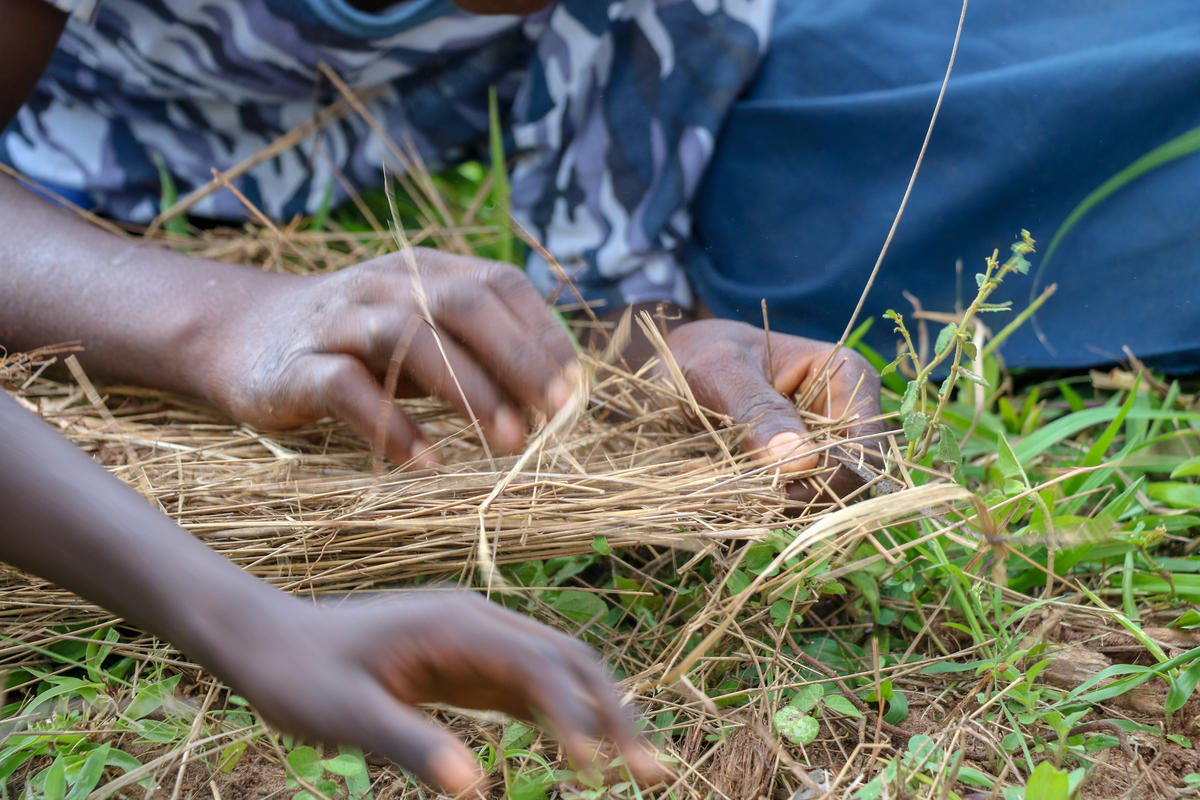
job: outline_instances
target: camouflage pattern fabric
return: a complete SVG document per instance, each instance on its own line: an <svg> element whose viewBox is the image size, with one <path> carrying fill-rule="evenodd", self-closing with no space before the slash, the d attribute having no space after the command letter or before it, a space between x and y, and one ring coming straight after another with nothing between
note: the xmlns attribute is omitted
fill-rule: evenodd
<svg viewBox="0 0 1200 800"><path fill-rule="evenodd" d="M446 0L408 0L376 16L357 11L342 0L51 0L73 15L46 74L13 124L0 134L0 159L49 187L65 191L118 219L145 223L157 213L160 189L156 153L164 160L182 194L211 180L211 169L227 170L341 97L319 69L324 62L353 88L377 88L367 107L394 140L409 140L434 167L485 154L488 87L496 87L517 158L512 176L514 215L548 247L590 301L616 306L641 301L692 302L679 257L691 235L689 204L712 153L715 137L735 98L752 77L766 45L775 0L564 0L533 16L478 17L457 9ZM383 141L359 115L349 115L323 128L313 139L256 166L235 182L250 201L278 219L318 210L331 186L335 203L347 197L339 177L358 189L380 185L382 164L397 168ZM241 219L246 210L230 192L217 192L204 199L191 213L214 219ZM551 293L559 280L535 253L528 271L541 290Z"/></svg>

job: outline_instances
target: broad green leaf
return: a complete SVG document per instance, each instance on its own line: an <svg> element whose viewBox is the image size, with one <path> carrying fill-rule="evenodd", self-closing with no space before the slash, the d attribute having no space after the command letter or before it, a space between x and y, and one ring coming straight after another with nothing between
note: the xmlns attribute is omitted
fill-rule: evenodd
<svg viewBox="0 0 1200 800"><path fill-rule="evenodd" d="M1200 474L1200 456L1196 456L1183 462L1169 474L1172 479Z"/></svg>
<svg viewBox="0 0 1200 800"><path fill-rule="evenodd" d="M362 757L349 753L341 753L334 757L320 761L320 765L327 771L333 774L345 777L365 771L366 767Z"/></svg>
<svg viewBox="0 0 1200 800"><path fill-rule="evenodd" d="M548 790L555 780L553 775L543 771L530 773L530 772L518 774L508 788L507 794L510 800L548 800Z"/></svg>
<svg viewBox="0 0 1200 800"><path fill-rule="evenodd" d="M937 336L934 349L934 353L939 355L948 348L957 332L957 327L953 322L943 327Z"/></svg>
<svg viewBox="0 0 1200 800"><path fill-rule="evenodd" d="M959 780L981 788L990 789L995 786L995 778L966 765L960 765L957 774Z"/></svg>
<svg viewBox="0 0 1200 800"><path fill-rule="evenodd" d="M751 580L743 571L734 569L729 575L727 583L727 589L731 596L736 596L751 585Z"/></svg>
<svg viewBox="0 0 1200 800"><path fill-rule="evenodd" d="M605 556L611 555L612 551L612 547L604 536L595 536L591 545L593 550L600 555Z"/></svg>
<svg viewBox="0 0 1200 800"><path fill-rule="evenodd" d="M910 442L915 442L919 440L924 433L928 425L928 418L923 412L915 411L904 416L902 421L903 429L906 439Z"/></svg>
<svg viewBox="0 0 1200 800"><path fill-rule="evenodd" d="M119 639L119 634L112 626L96 632L87 643L85 651L85 659L88 675L91 680L98 683L104 683L105 675L102 668L103 663L112 651L114 643Z"/></svg>
<svg viewBox="0 0 1200 800"><path fill-rule="evenodd" d="M875 777L868 783L857 791L854 796L855 800L879 800L882 796L884 785L883 775Z"/></svg>
<svg viewBox="0 0 1200 800"><path fill-rule="evenodd" d="M906 696L902 691L893 691L890 700L888 700L888 708L886 712L883 716L884 721L893 724L898 724L908 717L909 708Z"/></svg>
<svg viewBox="0 0 1200 800"><path fill-rule="evenodd" d="M825 706L834 711L840 714L856 718L863 718L863 714L854 705L850 700L841 695L831 695L824 699Z"/></svg>
<svg viewBox="0 0 1200 800"><path fill-rule="evenodd" d="M915 380L908 383L901 401L899 412L902 417L905 417L911 413L916 405L918 384Z"/></svg>
<svg viewBox="0 0 1200 800"><path fill-rule="evenodd" d="M288 764L298 777L307 782L312 783L320 779L323 773L319 755L316 750L308 746L301 746L294 749L285 756Z"/></svg>
<svg viewBox="0 0 1200 800"><path fill-rule="evenodd" d="M985 388L990 388L990 383L987 378L964 368L963 368L958 371L959 377L969 381Z"/></svg>
<svg viewBox="0 0 1200 800"><path fill-rule="evenodd" d="M500 744L500 750L504 754L514 750L523 750L531 744L536 734L536 730L531 727L518 722L510 722L505 727Z"/></svg>
<svg viewBox="0 0 1200 800"><path fill-rule="evenodd" d="M1174 621L1168 624L1168 627L1172 627L1190 630L1200 628L1200 612L1195 609L1188 609L1178 618Z"/></svg>
<svg viewBox="0 0 1200 800"><path fill-rule="evenodd" d="M29 710L36 709L54 698L70 694L77 694L87 699L95 697L97 693L104 688L103 684L95 682L89 682L69 676L48 676L43 685L50 684L49 688L41 691L28 706Z"/></svg>
<svg viewBox="0 0 1200 800"><path fill-rule="evenodd" d="M776 555L775 549L770 544L757 544L748 548L742 562L742 567L751 574L760 575L772 562Z"/></svg>
<svg viewBox="0 0 1200 800"><path fill-rule="evenodd" d="M548 593L546 601L554 609L575 622L582 624L587 623L607 612L607 606L603 599L597 594L589 592L572 590L561 590L553 593Z"/></svg>
<svg viewBox="0 0 1200 800"><path fill-rule="evenodd" d="M1027 800L1069 800L1069 779L1067 773L1057 768L1049 761L1042 761L1032 772L1026 785L1025 796Z"/></svg>
<svg viewBox="0 0 1200 800"><path fill-rule="evenodd" d="M227 774L232 772L236 767L241 757L248 746L248 741L241 741L230 745L222 749L218 762L218 770Z"/></svg>
<svg viewBox="0 0 1200 800"><path fill-rule="evenodd" d="M814 741L819 731L819 724L816 719L793 707L789 706L779 710L774 717L774 724L777 731L792 743L804 745Z"/></svg>
<svg viewBox="0 0 1200 800"><path fill-rule="evenodd" d="M156 711L163 703L166 698L173 695L182 675L178 674L164 680L153 683L139 690L132 701L124 712L124 716L133 720L140 720Z"/></svg>
<svg viewBox="0 0 1200 800"><path fill-rule="evenodd" d="M939 431L938 458L945 463L957 466L962 463L962 455L959 444L955 434L948 424L942 423L938 425Z"/></svg>
<svg viewBox="0 0 1200 800"><path fill-rule="evenodd" d="M799 688L788 706L800 712L807 712L814 708L817 703L822 697L824 693L824 688L822 684L814 683Z"/></svg>

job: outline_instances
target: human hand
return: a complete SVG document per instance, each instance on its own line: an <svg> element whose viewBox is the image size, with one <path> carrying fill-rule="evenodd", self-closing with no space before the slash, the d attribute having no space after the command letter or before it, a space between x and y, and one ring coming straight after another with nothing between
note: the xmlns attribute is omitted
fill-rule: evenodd
<svg viewBox="0 0 1200 800"><path fill-rule="evenodd" d="M427 467L438 459L416 424L392 402L383 385L393 358L399 359L398 396L437 396L469 420L478 420L489 444L498 452L516 452L524 442L526 428L519 411L527 406L551 415L569 400L579 369L571 339L524 274L510 265L419 248L412 251L434 328L425 321L417 297L417 284L404 254L391 254L327 276L292 276L262 273L221 311L204 393L234 418L263 429L291 428L327 416L338 417L370 442L378 442L392 461Z"/></svg>
<svg viewBox="0 0 1200 800"><path fill-rule="evenodd" d="M331 743L354 745L388 758L457 797L481 779L479 763L463 743L410 706L435 702L466 708L497 710L548 725L581 769L595 765L594 737L606 737L616 745L634 777L645 785L660 780L664 774L648 744L638 738L594 652L575 639L463 590L426 590L389 599L336 606L307 606L288 596L256 623L250 643L222 636L212 665L272 724L285 731Z"/></svg>
<svg viewBox="0 0 1200 800"><path fill-rule="evenodd" d="M819 445L808 438L808 429L790 398L817 378L835 344L771 332L769 356L765 331L738 321L707 319L682 324L670 332L667 343L697 401L703 406L729 416L737 424L749 425L742 447L766 463L779 463L781 471L794 472L809 470L829 462L829 451L811 452ZM817 392L809 410L830 418L856 417L846 432L851 439L861 439L862 448L869 461L879 457L878 435L885 430L880 417L880 378L867 361L853 350L841 349L829 364L828 386ZM842 496L863 483L861 477L841 465L825 480L832 492ZM799 483L788 488L796 499L810 499L816 493Z"/></svg>

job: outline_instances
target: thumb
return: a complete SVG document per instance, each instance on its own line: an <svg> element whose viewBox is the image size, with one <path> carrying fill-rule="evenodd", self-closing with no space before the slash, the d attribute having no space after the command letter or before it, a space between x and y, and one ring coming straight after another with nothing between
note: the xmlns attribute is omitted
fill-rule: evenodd
<svg viewBox="0 0 1200 800"><path fill-rule="evenodd" d="M790 472L809 470L818 466L819 457L816 453L804 454L812 449L807 429L792 402L777 391L763 374L762 365L740 350L728 358L714 358L705 367L688 369L687 380L698 402L713 410L731 417L735 423L748 426L748 432L742 444L743 449L765 463L778 464L782 470Z"/></svg>
<svg viewBox="0 0 1200 800"><path fill-rule="evenodd" d="M371 683L369 689L364 686L362 725L358 738L362 748L387 758L418 776L432 786L438 787L454 797L460 797L479 785L483 776L478 762L465 745L444 729L398 701L377 684Z"/></svg>

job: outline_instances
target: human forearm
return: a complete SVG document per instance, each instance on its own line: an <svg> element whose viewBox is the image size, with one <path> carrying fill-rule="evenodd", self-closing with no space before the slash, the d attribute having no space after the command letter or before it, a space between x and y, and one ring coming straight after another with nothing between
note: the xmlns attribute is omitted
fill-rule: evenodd
<svg viewBox="0 0 1200 800"><path fill-rule="evenodd" d="M660 778L660 768L635 735L594 655L578 642L464 591L416 592L384 601L315 605L274 590L210 550L0 391L0 540L0 559L57 583L163 637L245 695L265 719L287 731L332 743L356 745L383 755L459 795L479 779L476 758L444 730L429 723L408 706L420 702L447 702L458 706L502 709L525 719L548 719L575 759L586 766L596 756L586 737L597 734L613 737L633 771L647 782Z"/></svg>
<svg viewBox="0 0 1200 800"><path fill-rule="evenodd" d="M85 348L80 357L89 371L111 378L199 396L210 396L210 368L225 323L237 302L251 302L264 283L286 281L289 277L187 256L108 233L41 200L9 178L0 176L0 311L0 343L14 351L76 340Z"/></svg>
<svg viewBox="0 0 1200 800"><path fill-rule="evenodd" d="M229 648L254 640L256 632L247 627L270 617L270 610L293 601L210 550L0 390L0 509L0 559L58 584L171 641L190 656L221 672L227 666L219 653L221 641Z"/></svg>

